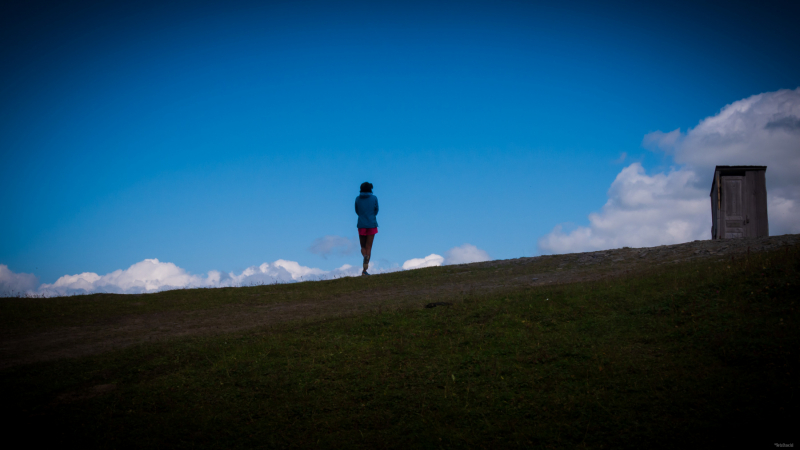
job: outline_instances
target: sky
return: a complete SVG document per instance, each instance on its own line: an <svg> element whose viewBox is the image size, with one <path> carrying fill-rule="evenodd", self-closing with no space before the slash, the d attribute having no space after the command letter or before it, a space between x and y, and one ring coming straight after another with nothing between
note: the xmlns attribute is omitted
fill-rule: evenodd
<svg viewBox="0 0 800 450"><path fill-rule="evenodd" d="M0 21L0 291L52 295L93 292L147 292L178 287L213 287L327 278L360 274L354 201L362 181L372 182L381 207L371 266L373 272L548 254L667 244L710 238L710 185L715 164L767 165L770 234L800 233L800 105L800 27L796 26L798 2L451 2L191 1L164 2L34 1L2 2Z"/></svg>

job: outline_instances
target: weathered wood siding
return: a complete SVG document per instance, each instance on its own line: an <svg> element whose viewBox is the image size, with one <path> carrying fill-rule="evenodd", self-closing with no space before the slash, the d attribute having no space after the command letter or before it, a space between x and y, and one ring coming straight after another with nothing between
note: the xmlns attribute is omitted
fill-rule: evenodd
<svg viewBox="0 0 800 450"><path fill-rule="evenodd" d="M744 195L745 176L721 176L720 180L722 188L721 192L722 202L722 207L721 211L722 217L722 236L727 239L734 238L741 238L746 236L745 224L746 218Z"/></svg>
<svg viewBox="0 0 800 450"><path fill-rule="evenodd" d="M719 218L718 213L718 191L717 184L718 183L714 182L711 193L711 201L712 221L712 225L711 229L712 239L718 239L719 236L718 223Z"/></svg>
<svg viewBox="0 0 800 450"><path fill-rule="evenodd" d="M712 211L712 239L748 238L769 237L769 232L765 176L766 166L717 166L712 183L712 189L710 194Z"/></svg>
<svg viewBox="0 0 800 450"><path fill-rule="evenodd" d="M754 237L764 237L769 236L768 214L767 203L767 196L765 178L765 171L752 171L747 174L751 176L753 183L753 190L751 202L753 206L749 210L755 221L752 228L755 233Z"/></svg>

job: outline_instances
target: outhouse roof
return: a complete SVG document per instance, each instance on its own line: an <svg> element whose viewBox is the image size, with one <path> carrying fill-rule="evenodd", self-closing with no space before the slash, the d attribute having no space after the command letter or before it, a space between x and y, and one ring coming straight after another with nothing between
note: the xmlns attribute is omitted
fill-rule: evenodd
<svg viewBox="0 0 800 450"><path fill-rule="evenodd" d="M767 166L749 166L739 165L735 166L721 165L717 165L715 169L715 175L712 180L711 193L713 196L713 192L716 181L716 172L739 171L766 171Z"/></svg>
<svg viewBox="0 0 800 450"><path fill-rule="evenodd" d="M739 170L766 170L768 166L739 166L741 165L733 166L721 165L717 165L714 171Z"/></svg>

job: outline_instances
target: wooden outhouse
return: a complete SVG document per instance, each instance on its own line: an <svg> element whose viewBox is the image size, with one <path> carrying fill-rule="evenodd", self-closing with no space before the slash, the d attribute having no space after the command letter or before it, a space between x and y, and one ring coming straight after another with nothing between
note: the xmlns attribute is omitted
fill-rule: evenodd
<svg viewBox="0 0 800 450"><path fill-rule="evenodd" d="M722 239L769 236L765 178L766 166L716 166L711 190L712 222L712 239Z"/></svg>

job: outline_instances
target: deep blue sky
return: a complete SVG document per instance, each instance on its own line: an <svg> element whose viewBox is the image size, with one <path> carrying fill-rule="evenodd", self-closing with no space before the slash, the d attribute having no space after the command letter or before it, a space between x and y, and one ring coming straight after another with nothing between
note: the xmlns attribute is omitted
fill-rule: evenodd
<svg viewBox="0 0 800 450"><path fill-rule="evenodd" d="M282 258L325 269L360 263L360 256L322 258L307 251L314 239L327 235L355 236L354 199L361 181L372 181L382 206L374 255L389 264L444 251L466 242L477 246L496 259L536 255L536 240L560 223L585 224L587 214L603 205L610 183L625 164L639 160L651 171L673 163L640 147L643 135L654 130L688 129L729 103L758 93L800 86L798 3L754 2L750 5L634 2L600 5L590 2L534 4L527 2L173 2L24 2L4 2L0 14L0 263L50 282L62 275L89 271L103 274L151 257L170 262L198 274L212 269L233 271Z"/></svg>

